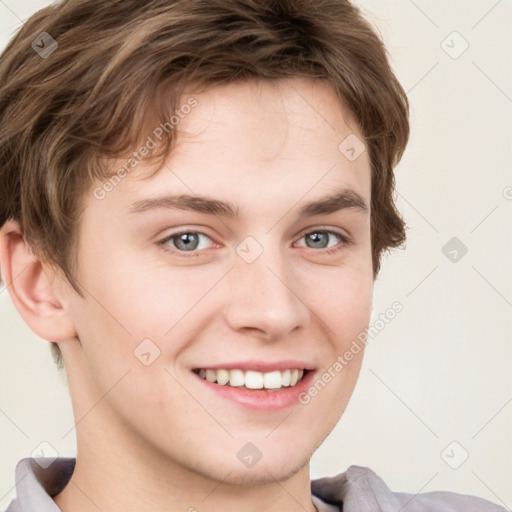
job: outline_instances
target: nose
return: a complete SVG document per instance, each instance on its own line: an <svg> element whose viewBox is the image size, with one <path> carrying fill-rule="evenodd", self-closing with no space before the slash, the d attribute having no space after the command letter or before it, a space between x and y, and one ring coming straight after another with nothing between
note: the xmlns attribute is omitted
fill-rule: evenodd
<svg viewBox="0 0 512 512"><path fill-rule="evenodd" d="M263 339L270 341L286 338L295 329L306 326L310 319L311 313L307 305L309 298L301 285L306 279L297 279L297 274L286 260L286 253L278 248L264 247L262 254L255 260L251 262L238 254L234 258L234 268L229 274L226 290L228 297L224 311L225 319L231 328L238 332L245 331L254 333Z"/></svg>

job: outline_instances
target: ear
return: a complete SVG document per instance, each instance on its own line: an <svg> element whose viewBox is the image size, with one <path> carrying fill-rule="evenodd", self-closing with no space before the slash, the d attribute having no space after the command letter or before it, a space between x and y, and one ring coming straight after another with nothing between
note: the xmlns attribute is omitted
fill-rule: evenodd
<svg viewBox="0 0 512 512"><path fill-rule="evenodd" d="M50 268L41 261L24 238L23 232L18 222L10 220L6 222L0 231L0 268L2 275L2 279L6 286L14 305L26 323L39 337L49 341L57 342L78 336L71 318L66 309L57 298L55 286L56 282L55 277Z"/></svg>

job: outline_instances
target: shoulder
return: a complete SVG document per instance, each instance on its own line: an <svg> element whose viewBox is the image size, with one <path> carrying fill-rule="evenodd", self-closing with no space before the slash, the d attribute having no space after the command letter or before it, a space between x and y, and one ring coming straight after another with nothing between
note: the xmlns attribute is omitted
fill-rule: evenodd
<svg viewBox="0 0 512 512"><path fill-rule="evenodd" d="M68 482L74 470L75 464L75 458L69 458L39 457L37 458L23 458L17 463L15 471L15 483L16 496L10 503L5 512L28 512L37 510L39 512L58 512L59 510L51 498L60 492Z"/></svg>
<svg viewBox="0 0 512 512"><path fill-rule="evenodd" d="M349 512L401 510L401 512L508 512L506 508L479 497L475 496L446 491L436 491L416 494L391 491L381 478L370 468L352 465L345 472L338 475L311 480L311 492L325 501L339 506L343 505L343 512Z"/></svg>

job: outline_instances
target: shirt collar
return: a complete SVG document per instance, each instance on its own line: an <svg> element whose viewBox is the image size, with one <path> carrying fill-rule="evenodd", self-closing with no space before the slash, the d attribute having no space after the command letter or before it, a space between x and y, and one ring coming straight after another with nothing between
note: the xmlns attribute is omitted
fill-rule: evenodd
<svg viewBox="0 0 512 512"><path fill-rule="evenodd" d="M16 487L16 495L17 506L20 512L27 512L36 510L39 512L60 512L60 510L53 500L52 497L60 493L68 483L74 470L76 458L24 458L19 461L16 467L15 473ZM11 507L6 511L10 511Z"/></svg>

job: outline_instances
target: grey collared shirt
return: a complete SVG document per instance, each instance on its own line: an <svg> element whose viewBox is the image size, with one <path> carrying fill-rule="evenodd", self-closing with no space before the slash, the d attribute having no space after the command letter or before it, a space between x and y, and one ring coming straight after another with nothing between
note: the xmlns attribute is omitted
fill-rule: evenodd
<svg viewBox="0 0 512 512"><path fill-rule="evenodd" d="M438 491L419 494L413 494L390 491L381 478L368 468L352 465L344 472L334 476L320 478L311 481L312 500L319 512L475 512L510 512L503 507L478 497L445 491ZM18 462L15 472L16 488L16 496L9 505L6 512L61 512L51 497L60 493L70 480L75 466L75 458L42 459L24 458Z"/></svg>

